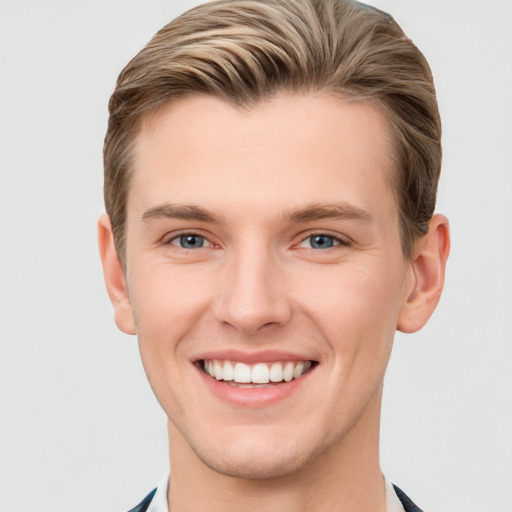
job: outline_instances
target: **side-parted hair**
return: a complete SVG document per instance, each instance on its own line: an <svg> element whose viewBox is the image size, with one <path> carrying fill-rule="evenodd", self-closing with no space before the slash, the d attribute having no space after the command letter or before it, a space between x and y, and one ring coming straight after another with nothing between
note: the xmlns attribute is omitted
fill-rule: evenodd
<svg viewBox="0 0 512 512"><path fill-rule="evenodd" d="M324 92L352 100L372 102L387 117L393 148L392 161L394 165L392 183L399 210L402 250L406 258L411 256L415 240L427 231L427 224L434 212L441 161L441 126L432 75L426 59L389 15L372 7L349 0L221 0L194 8L175 19L159 31L139 54L132 59L120 74L109 104L110 114L104 147L104 194L106 209L111 220L117 251L124 264L126 244L126 211L135 142L143 121L170 102L187 95L202 94L218 97L238 108L250 108L280 92L302 94Z"/></svg>

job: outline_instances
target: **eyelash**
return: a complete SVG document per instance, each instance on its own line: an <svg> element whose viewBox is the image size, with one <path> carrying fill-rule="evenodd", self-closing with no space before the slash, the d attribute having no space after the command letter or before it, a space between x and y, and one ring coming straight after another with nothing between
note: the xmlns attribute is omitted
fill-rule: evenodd
<svg viewBox="0 0 512 512"><path fill-rule="evenodd" d="M350 240L324 232L311 232L297 244L294 245L294 248L299 247L308 240L311 240L315 237L328 239L333 241L332 245L325 247L308 247L308 249L321 250L331 249L335 247L342 246L350 247L352 244ZM185 250L194 250L194 247L182 247L180 239L187 237L193 237L203 239L203 245L197 247L197 249L205 247L205 243L211 246L214 245L206 236L193 232L183 232L174 236L164 243L166 244L175 246ZM180 241L179 245L172 242Z"/></svg>
<svg viewBox="0 0 512 512"><path fill-rule="evenodd" d="M336 247L343 246L348 247L352 245L351 241L345 238L328 233L324 232L311 232L297 244L294 247L298 247L305 242L312 239L316 237L320 237L328 239L333 240L333 245L325 248L320 248L308 247L308 249L319 250L323 250L330 249Z"/></svg>
<svg viewBox="0 0 512 512"><path fill-rule="evenodd" d="M207 237L198 233L192 232L183 232L174 236L165 242L165 244L175 246L181 249L188 250L194 250L194 248L184 247L180 244L173 244L174 241L179 241L184 238L189 237L193 237L202 239L206 245L210 245L210 246L214 245ZM197 248L204 248L205 246L204 244Z"/></svg>

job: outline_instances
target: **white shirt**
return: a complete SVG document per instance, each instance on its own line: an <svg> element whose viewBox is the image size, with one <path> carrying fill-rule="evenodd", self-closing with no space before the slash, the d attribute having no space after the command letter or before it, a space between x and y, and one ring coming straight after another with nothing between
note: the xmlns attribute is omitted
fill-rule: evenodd
<svg viewBox="0 0 512 512"><path fill-rule="evenodd" d="M405 512L405 510L395 491L390 481L385 477L386 495L386 512Z"/></svg>
<svg viewBox="0 0 512 512"><path fill-rule="evenodd" d="M167 494L170 475L168 471L158 484L156 492L146 512L169 512L168 508L167 499Z"/></svg>
<svg viewBox="0 0 512 512"><path fill-rule="evenodd" d="M167 473L159 483L155 494L146 512L169 512L167 502L167 493L169 481L169 473ZM386 496L386 512L405 512L405 511L391 483L385 478Z"/></svg>

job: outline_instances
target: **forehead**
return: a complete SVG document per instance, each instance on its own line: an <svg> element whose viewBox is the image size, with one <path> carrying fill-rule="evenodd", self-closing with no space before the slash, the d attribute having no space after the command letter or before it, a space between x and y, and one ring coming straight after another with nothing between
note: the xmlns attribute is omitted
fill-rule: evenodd
<svg viewBox="0 0 512 512"><path fill-rule="evenodd" d="M168 201L210 203L206 206L226 206L229 200L234 207L248 209L251 204L293 208L298 203L307 201L311 203L349 201L363 208L372 208L377 195L387 203L394 202L391 186L391 147L387 122L379 110L370 103L350 101L325 95L289 95L283 94L248 109L239 109L217 98L205 96L190 96L172 103L144 122L136 142L133 176L129 194L129 204L149 206Z"/></svg>

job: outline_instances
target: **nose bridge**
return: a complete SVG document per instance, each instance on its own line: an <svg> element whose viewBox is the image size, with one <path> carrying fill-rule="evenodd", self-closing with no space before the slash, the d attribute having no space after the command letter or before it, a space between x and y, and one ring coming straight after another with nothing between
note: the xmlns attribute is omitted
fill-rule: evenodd
<svg viewBox="0 0 512 512"><path fill-rule="evenodd" d="M217 308L217 317L219 321L230 324L238 330L248 333L254 333L271 326L283 325L288 322L290 315L290 306L284 285L283 278L278 259L270 248L261 243L247 242L242 244L227 257Z"/></svg>

